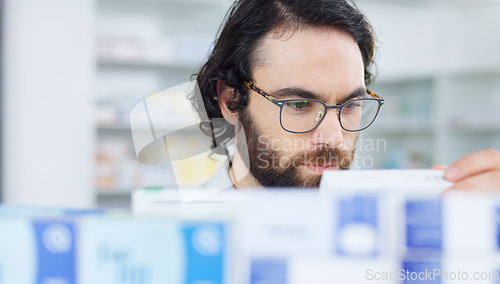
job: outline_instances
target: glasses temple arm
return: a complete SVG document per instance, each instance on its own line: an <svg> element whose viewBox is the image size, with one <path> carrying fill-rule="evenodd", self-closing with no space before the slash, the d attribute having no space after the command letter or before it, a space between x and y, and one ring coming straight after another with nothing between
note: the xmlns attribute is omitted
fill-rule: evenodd
<svg viewBox="0 0 500 284"><path fill-rule="evenodd" d="M274 103L276 102L276 100L272 98L264 92L252 84L248 82L244 82L245 86L259 94L271 102Z"/></svg>
<svg viewBox="0 0 500 284"><path fill-rule="evenodd" d="M366 93L372 97L378 99L383 99L383 98L379 96L370 90L368 89L366 89Z"/></svg>

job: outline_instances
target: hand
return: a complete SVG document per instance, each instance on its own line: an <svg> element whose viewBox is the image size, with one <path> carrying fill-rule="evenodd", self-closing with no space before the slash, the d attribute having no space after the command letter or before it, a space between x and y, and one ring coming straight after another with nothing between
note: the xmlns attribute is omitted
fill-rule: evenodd
<svg viewBox="0 0 500 284"><path fill-rule="evenodd" d="M464 157L455 162L447 168L442 165L435 165L430 169L440 169L445 170L445 178L449 181L454 183L454 185L446 190L488 190L493 189L500 190L500 154L498 151L489 149L477 152Z"/></svg>

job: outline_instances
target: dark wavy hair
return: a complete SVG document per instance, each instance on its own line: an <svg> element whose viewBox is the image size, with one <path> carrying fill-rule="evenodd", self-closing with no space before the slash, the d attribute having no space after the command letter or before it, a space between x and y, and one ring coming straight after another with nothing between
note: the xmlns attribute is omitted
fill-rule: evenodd
<svg viewBox="0 0 500 284"><path fill-rule="evenodd" d="M302 27L333 28L347 33L357 42L363 59L364 67L364 79L367 86L372 82L373 75L370 71L373 61L375 46L375 40L373 30L366 18L357 8L354 3L350 4L345 0L237 0L229 10L221 27L213 49L207 61L195 76L201 93L201 100L194 95L190 98L195 109L201 114L206 111L208 118L202 118L201 128L205 133L213 138L213 148L226 143L235 136L234 126L219 118L223 118L218 102L217 85L217 80L224 80L227 86L234 88L234 96L227 107L232 111L240 112L247 106L249 93L244 85L245 81L252 82L252 71L258 59L258 51L259 43L268 32L275 31L279 33L293 32Z"/></svg>

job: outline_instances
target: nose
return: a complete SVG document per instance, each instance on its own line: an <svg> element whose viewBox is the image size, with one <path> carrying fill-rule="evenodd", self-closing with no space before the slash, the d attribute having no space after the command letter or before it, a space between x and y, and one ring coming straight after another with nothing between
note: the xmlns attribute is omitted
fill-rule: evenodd
<svg viewBox="0 0 500 284"><path fill-rule="evenodd" d="M320 124L313 132L313 141L312 141L315 146L326 146L330 147L335 148L339 147L344 141L343 133L338 116L338 111L333 109L329 110Z"/></svg>

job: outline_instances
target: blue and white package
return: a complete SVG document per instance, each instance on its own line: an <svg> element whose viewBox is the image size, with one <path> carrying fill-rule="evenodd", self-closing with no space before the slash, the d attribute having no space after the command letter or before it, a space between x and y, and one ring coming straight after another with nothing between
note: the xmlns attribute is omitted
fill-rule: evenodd
<svg viewBox="0 0 500 284"><path fill-rule="evenodd" d="M289 258L296 255L327 255L332 254L333 250L334 217L332 213L333 198L320 196L316 191L264 191L242 192L238 208L237 227L239 251L239 258L238 265L240 277L236 283L256 284L263 283L286 283L286 265Z"/></svg>
<svg viewBox="0 0 500 284"><path fill-rule="evenodd" d="M382 236L382 228L379 210L379 198L375 196L358 196L340 196L336 199L333 207L335 211L336 223L334 239L335 243L335 251L338 255L348 257L375 257L381 252L382 248L381 242Z"/></svg>
<svg viewBox="0 0 500 284"><path fill-rule="evenodd" d="M154 284L158 283L187 284L205 283L210 284L227 283L228 263L228 258L227 226L222 223L186 223L158 220L132 219L109 219L87 219L82 222L80 228L81 240L79 250L80 270L79 274L80 284L118 283L129 284Z"/></svg>
<svg viewBox="0 0 500 284"><path fill-rule="evenodd" d="M251 192L241 193L243 197L240 201L237 223L240 243L244 255L258 257L268 257L285 256L304 253L309 254L331 254L333 250L333 229L334 217L332 213L332 198L320 196L316 191L293 191Z"/></svg>
<svg viewBox="0 0 500 284"><path fill-rule="evenodd" d="M243 281L240 283L257 284L313 284L336 283L361 283L400 284L396 276L390 279L384 276L384 272L397 271L399 264L388 259L382 261L379 259L357 259L347 258L341 259L331 256L301 255L299 256L291 256L287 258L256 258L251 263L249 277L249 281Z"/></svg>
<svg viewBox="0 0 500 284"><path fill-rule="evenodd" d="M0 283L32 284L35 283L52 283L75 284L76 270L76 252L75 247L76 241L75 226L73 222L69 220L29 220L21 218L0 218L0 231L9 233L0 234L0 272Z"/></svg>
<svg viewBox="0 0 500 284"><path fill-rule="evenodd" d="M500 196L488 194L468 194L456 193L447 195L443 198L436 199L412 198L406 198L399 201L399 209L403 211L403 216L398 223L401 228L399 252L403 254L416 255L426 254L462 257L469 257L499 254L500 250L499 244L500 202Z"/></svg>
<svg viewBox="0 0 500 284"><path fill-rule="evenodd" d="M239 282L252 284L267 283L285 284L296 283L324 283L326 278L329 282L340 281L339 283L362 283L361 279L349 279L347 271L352 272L351 277L358 277L366 269L376 267L387 269L398 266L390 264L394 243L390 233L392 229L390 225L390 204L378 196L319 193L312 191L278 191L276 192L253 192L244 194L240 208L238 223L240 237L238 239L241 247L243 267L242 271L243 279Z"/></svg>

